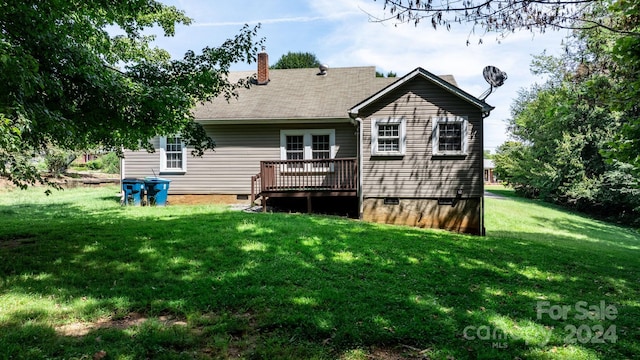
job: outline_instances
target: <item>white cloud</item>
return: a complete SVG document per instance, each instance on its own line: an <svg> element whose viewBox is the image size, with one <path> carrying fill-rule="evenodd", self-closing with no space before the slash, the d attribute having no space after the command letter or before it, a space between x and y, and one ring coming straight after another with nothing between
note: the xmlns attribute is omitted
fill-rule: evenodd
<svg viewBox="0 0 640 360"><path fill-rule="evenodd" d="M233 26L242 26L245 24L270 24L293 23L303 23L327 20L329 21L342 19L348 17L354 13L344 12L342 13L335 13L328 16L301 16L291 17L269 18L243 21L225 22L208 22L196 23L192 26L201 27L210 27Z"/></svg>

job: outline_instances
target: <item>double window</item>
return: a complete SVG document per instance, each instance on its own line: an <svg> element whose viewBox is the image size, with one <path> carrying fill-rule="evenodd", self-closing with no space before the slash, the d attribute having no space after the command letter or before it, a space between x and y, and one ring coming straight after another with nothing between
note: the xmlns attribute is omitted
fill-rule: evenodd
<svg viewBox="0 0 640 360"><path fill-rule="evenodd" d="M306 130L281 130L280 134L281 140L281 160L316 160L331 159L335 157L335 129L308 129ZM311 162L311 168L324 168L329 165L321 162ZM301 162L297 163L288 164L288 168L301 168L305 165Z"/></svg>
<svg viewBox="0 0 640 360"><path fill-rule="evenodd" d="M388 118L384 119L372 119L371 130L371 152L372 156L401 156L405 154L406 144L406 122L404 118Z"/></svg>
<svg viewBox="0 0 640 360"><path fill-rule="evenodd" d="M467 120L463 117L438 117L433 119L432 131L433 155L467 155Z"/></svg>
<svg viewBox="0 0 640 360"><path fill-rule="evenodd" d="M185 173L187 168L186 159L186 147L179 136L160 137L160 172L169 173Z"/></svg>

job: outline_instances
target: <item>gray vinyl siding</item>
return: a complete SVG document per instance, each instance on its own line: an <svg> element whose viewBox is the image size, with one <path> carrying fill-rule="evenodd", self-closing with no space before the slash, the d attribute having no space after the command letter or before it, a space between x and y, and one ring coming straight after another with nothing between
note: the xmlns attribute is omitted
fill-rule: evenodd
<svg viewBox="0 0 640 360"><path fill-rule="evenodd" d="M201 158L191 156L188 150L187 161L187 173L178 175L161 174L162 177L172 180L169 190L169 194L250 194L251 176L259 174L261 160L280 160L280 129L335 129L337 158L353 157L357 155L355 128L345 118L345 123L264 125L260 124L230 125L206 125L205 129L217 144L214 152L209 151ZM143 177L152 175L152 170L158 173L160 162L159 142L156 138L153 143L156 152L151 154L141 151L125 151L125 177Z"/></svg>
<svg viewBox="0 0 640 360"><path fill-rule="evenodd" d="M480 109L435 85L423 79L416 78L361 111L364 124L363 135L363 196L368 197L433 198L444 197L455 197L457 189L463 189L463 197L481 197L483 191L482 138L482 115ZM465 157L433 156L431 134L434 117L459 116L468 118L467 131L468 151ZM406 117L406 151L403 157L371 157L371 128L372 118Z"/></svg>

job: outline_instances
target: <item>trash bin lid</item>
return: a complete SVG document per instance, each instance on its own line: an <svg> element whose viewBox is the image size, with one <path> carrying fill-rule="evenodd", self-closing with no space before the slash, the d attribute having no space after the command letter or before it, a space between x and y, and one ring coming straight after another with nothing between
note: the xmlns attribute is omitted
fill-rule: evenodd
<svg viewBox="0 0 640 360"><path fill-rule="evenodd" d="M173 180L163 178L155 177L145 177L144 181L146 182L159 183L168 183L172 181Z"/></svg>
<svg viewBox="0 0 640 360"><path fill-rule="evenodd" d="M125 178L121 180L123 181L121 182L126 183L144 183L144 181L143 179L135 178Z"/></svg>

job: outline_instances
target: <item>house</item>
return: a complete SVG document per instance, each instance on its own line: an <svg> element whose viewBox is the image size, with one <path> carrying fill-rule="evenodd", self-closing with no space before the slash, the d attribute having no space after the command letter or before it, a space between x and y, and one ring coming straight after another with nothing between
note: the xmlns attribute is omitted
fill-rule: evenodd
<svg viewBox="0 0 640 360"><path fill-rule="evenodd" d="M484 180L485 184L494 184L498 183L498 180L496 176L494 171L495 169L495 165L492 159L485 159L483 160L484 176Z"/></svg>
<svg viewBox="0 0 640 360"><path fill-rule="evenodd" d="M483 234L483 120L493 107L458 88L452 76L438 77L419 67L402 78L376 78L374 67L365 67L273 70L268 68L268 55L263 52L258 55L257 85L240 91L238 100L217 99L195 108L194 115L216 142L216 149L200 158L190 157L177 135L155 139L153 145L158 152L126 151L122 177L142 177L154 172L172 181L169 191L170 201L189 195L220 202L256 201L272 206L302 205L308 212L323 207L346 213L350 212L367 221L440 228L475 234ZM250 76L252 72L233 73L237 78Z"/></svg>
<svg viewBox="0 0 640 360"><path fill-rule="evenodd" d="M92 153L84 153L82 154L74 160L75 163L80 164L85 164L91 161L97 160L99 156L98 154Z"/></svg>

